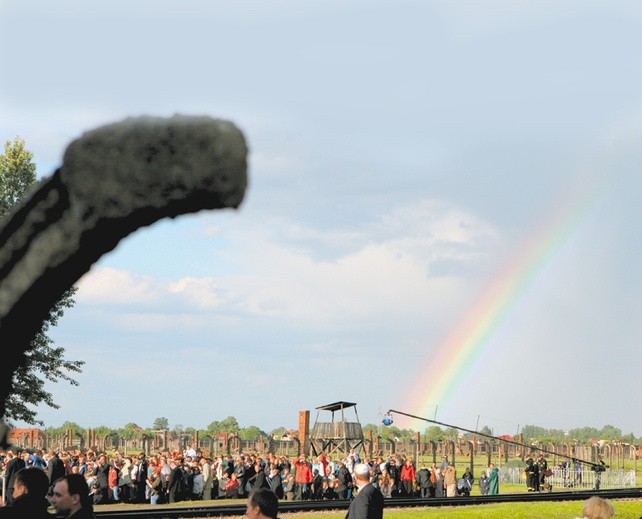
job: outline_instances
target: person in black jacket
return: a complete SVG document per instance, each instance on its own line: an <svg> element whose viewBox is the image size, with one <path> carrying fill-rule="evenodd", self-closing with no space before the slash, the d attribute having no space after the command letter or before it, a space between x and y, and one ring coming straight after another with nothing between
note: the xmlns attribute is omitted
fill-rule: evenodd
<svg viewBox="0 0 642 519"><path fill-rule="evenodd" d="M109 469L111 465L107 462L105 453L101 453L97 459L97 464L92 473L96 478L96 482L98 486L98 492L94 499L94 504L104 504L108 503L109 497L109 484L108 479Z"/></svg>
<svg viewBox="0 0 642 519"><path fill-rule="evenodd" d="M148 463L146 459L145 455L142 451L138 456L139 461L138 470L136 477L136 502L141 503L145 502L146 500L145 494L146 490L146 483L148 476Z"/></svg>
<svg viewBox="0 0 642 519"><path fill-rule="evenodd" d="M66 470L63 461L59 458L58 453L53 451L54 450L49 450L48 454L47 469L47 474L51 490L55 481L66 474Z"/></svg>
<svg viewBox="0 0 642 519"><path fill-rule="evenodd" d="M13 495L15 478L18 471L26 467L25 461L22 459L21 455L22 451L19 449L9 449L7 453L9 460L5 466L4 481L6 481L6 490L5 503L10 504L13 500Z"/></svg>
<svg viewBox="0 0 642 519"><path fill-rule="evenodd" d="M313 471L313 477L311 485L312 489L311 493L310 498L314 500L318 500L322 499L323 483L323 476L320 475L318 469L315 468Z"/></svg>
<svg viewBox="0 0 642 519"><path fill-rule="evenodd" d="M274 492L278 499L284 499L284 491L280 471L276 465L272 464L270 467L270 472L266 479L267 483L269 489Z"/></svg>
<svg viewBox="0 0 642 519"><path fill-rule="evenodd" d="M431 485L430 476L430 472L426 466L426 465L422 463L419 470L416 474L416 480L417 486L420 492L420 498L426 498L430 496L429 489Z"/></svg>
<svg viewBox="0 0 642 519"><path fill-rule="evenodd" d="M546 472L548 468L548 465L546 460L542 454L539 454L536 459L536 463L538 467L538 472L539 482L538 484L540 491L550 488L546 482Z"/></svg>
<svg viewBox="0 0 642 519"><path fill-rule="evenodd" d="M183 472L181 468L181 464L173 459L169 462L171 470L167 487L167 492L170 503L180 502L180 501L184 500L186 489Z"/></svg>
<svg viewBox="0 0 642 519"><path fill-rule="evenodd" d="M530 492L536 491L539 485L538 476L538 467L534 462L531 455L527 455L525 460L526 464L526 468L524 469L526 474L526 481L527 491Z"/></svg>
<svg viewBox="0 0 642 519"><path fill-rule="evenodd" d="M16 474L14 480L13 495L13 499L11 503L4 507L0 508L0 518L5 519L14 518L45 519L54 518L47 511L49 503L46 497L49 487L49 482L47 476L42 469L36 468L22 468Z"/></svg>
<svg viewBox="0 0 642 519"><path fill-rule="evenodd" d="M247 458L241 455L242 460L243 460L241 469L235 469L235 472L237 472L237 477L240 471L242 476L239 479L240 486L239 487L239 497L244 497L248 495L247 491L249 486L251 487L256 471L254 465L251 461L249 457ZM250 485L248 485L249 481Z"/></svg>
<svg viewBox="0 0 642 519"><path fill-rule="evenodd" d="M356 485L358 489L356 496L350 504L346 519L383 519L384 500L383 495L379 490L370 483L370 465L361 463L354 467L354 476Z"/></svg>
<svg viewBox="0 0 642 519"><path fill-rule="evenodd" d="M256 462L254 465L254 470L255 474L253 478L252 485L252 490L257 490L261 488L268 488L267 478L265 472L261 467L260 463Z"/></svg>
<svg viewBox="0 0 642 519"><path fill-rule="evenodd" d="M349 490L352 486L352 478L350 472L342 461L338 461L339 469L337 475L338 484L337 487L337 492L340 499L347 499Z"/></svg>

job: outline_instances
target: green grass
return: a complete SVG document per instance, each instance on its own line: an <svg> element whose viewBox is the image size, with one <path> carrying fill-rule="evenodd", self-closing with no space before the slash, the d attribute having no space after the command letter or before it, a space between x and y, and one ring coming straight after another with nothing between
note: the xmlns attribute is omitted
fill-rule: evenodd
<svg viewBox="0 0 642 519"><path fill-rule="evenodd" d="M436 518L469 519L571 519L581 516L584 501L547 502L503 503L463 506L415 508L395 508L390 501L386 501L387 506L384 510L384 519L427 519ZM632 500L615 500L610 500L616 511L615 519L642 519L642 499ZM279 514L279 518L302 519L345 519L346 510L334 512L305 512L289 513L283 512ZM150 508L150 505L124 505L103 505L95 508L101 510L130 508L134 509ZM246 500L225 500L225 504L244 504ZM162 505L173 507L185 506L188 501L172 505ZM202 504L221 504L221 501L209 501ZM238 516L229 519L239 519L245 516Z"/></svg>
<svg viewBox="0 0 642 519"><path fill-rule="evenodd" d="M505 503L477 505L462 507L437 507L412 509L390 508L384 508L384 519L428 519L432 518L473 519L572 519L576 517L581 517L583 501L576 501L572 502L560 502L518 503ZM642 500L610 500L616 510L616 519L638 519L642 517ZM311 519L343 519L346 511L329 513L313 513L279 514L281 518L292 517Z"/></svg>

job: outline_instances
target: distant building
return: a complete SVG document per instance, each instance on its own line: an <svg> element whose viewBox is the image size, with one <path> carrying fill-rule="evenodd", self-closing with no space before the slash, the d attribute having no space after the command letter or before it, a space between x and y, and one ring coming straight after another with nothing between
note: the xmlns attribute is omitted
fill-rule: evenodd
<svg viewBox="0 0 642 519"><path fill-rule="evenodd" d="M19 447L25 448L42 449L46 447L46 436L43 430L35 428L29 429L10 429L8 436L8 442L12 445Z"/></svg>

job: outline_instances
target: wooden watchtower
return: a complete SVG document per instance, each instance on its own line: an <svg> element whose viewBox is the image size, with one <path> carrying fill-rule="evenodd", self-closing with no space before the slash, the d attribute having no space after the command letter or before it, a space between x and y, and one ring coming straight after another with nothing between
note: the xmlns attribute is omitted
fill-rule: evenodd
<svg viewBox="0 0 642 519"><path fill-rule="evenodd" d="M362 448L364 441L364 434L356 410L356 403L341 401L315 408L317 413L314 425L310 433L309 441L310 455L317 456L323 452L327 454L338 453L348 454L352 448L357 452ZM319 415L321 411L331 412L331 421L319 421ZM353 409L355 421L348 421L345 414L347 409ZM340 416L334 416L340 411Z"/></svg>

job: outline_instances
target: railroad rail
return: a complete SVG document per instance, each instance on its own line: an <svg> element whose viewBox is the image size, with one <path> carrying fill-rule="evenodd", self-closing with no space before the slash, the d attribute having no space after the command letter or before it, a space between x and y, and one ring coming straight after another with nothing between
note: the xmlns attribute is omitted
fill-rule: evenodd
<svg viewBox="0 0 642 519"><path fill-rule="evenodd" d="M592 496L597 495L606 499L642 499L642 487L634 489L612 489L596 491L571 491L547 493L536 493L510 494L491 496L479 496L444 498L396 498L385 500L385 507L392 508L463 506L505 502L570 501L576 501L585 500ZM159 506L140 508L131 508L119 510L95 510L94 513L98 519L169 519L207 517L221 517L240 516L245 515L246 505L242 503L204 506L195 504L177 507L173 506ZM343 510L348 508L350 500L330 500L328 501L280 501L279 506L279 513L285 513Z"/></svg>

